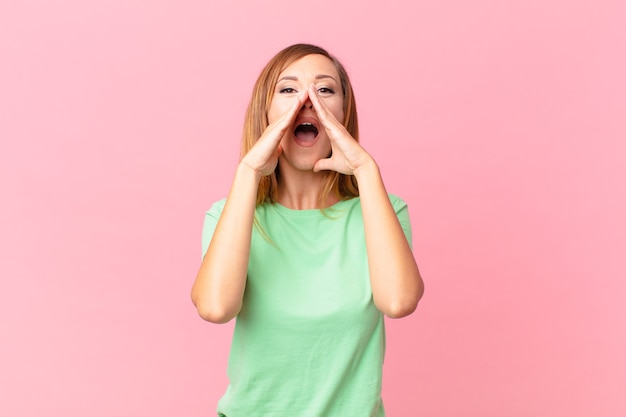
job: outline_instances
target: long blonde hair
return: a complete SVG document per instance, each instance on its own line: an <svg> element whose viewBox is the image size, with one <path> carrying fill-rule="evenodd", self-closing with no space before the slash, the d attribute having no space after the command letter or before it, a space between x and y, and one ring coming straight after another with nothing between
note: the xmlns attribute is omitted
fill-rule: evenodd
<svg viewBox="0 0 626 417"><path fill-rule="evenodd" d="M273 57L261 72L254 86L252 97L245 116L241 154L241 158L251 149L263 133L269 124L267 116L267 111L273 98L275 88L279 76L286 67L305 56L313 54L323 55L333 62L340 79L344 100L344 118L343 125L353 138L358 141L358 126L356 106L353 90L347 72L341 63L324 49L314 45L306 44L295 44L285 48ZM355 177L330 171L327 179L319 197L320 208L322 207L332 193L340 200L346 200L359 195L358 187ZM259 185L256 203L276 202L278 178L280 174L278 168L270 175L262 178Z"/></svg>

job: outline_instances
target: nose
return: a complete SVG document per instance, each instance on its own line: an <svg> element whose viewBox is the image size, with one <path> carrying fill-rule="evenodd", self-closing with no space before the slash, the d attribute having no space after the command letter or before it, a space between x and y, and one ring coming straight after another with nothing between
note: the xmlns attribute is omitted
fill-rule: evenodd
<svg viewBox="0 0 626 417"><path fill-rule="evenodd" d="M303 103L302 110L309 109L313 109L313 106L311 101L308 97L307 100Z"/></svg>

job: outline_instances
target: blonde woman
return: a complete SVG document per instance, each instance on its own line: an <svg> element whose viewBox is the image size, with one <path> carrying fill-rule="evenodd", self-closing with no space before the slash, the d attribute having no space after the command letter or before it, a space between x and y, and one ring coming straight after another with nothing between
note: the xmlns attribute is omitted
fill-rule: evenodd
<svg viewBox="0 0 626 417"><path fill-rule="evenodd" d="M228 417L380 417L385 415L381 394L382 368L385 347L384 316L399 318L413 313L423 293L423 282L411 250L411 232L407 207L401 199L387 193L377 163L359 144L356 106L350 81L342 64L321 47L299 43L283 49L267 64L256 82L245 120L242 155L227 198L214 204L206 214L203 235L203 260L192 289L192 300L203 320L222 324L236 318L228 369L230 384L218 404L217 415Z"/></svg>

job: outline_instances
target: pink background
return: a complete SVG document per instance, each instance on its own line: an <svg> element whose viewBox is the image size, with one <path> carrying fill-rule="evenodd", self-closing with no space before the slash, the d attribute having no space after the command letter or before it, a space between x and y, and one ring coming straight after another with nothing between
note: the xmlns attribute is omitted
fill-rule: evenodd
<svg viewBox="0 0 626 417"><path fill-rule="evenodd" d="M226 194L237 158L243 115L255 78L266 61L283 46L302 41L321 44L340 57L350 71L356 90L364 145L379 162L389 191L401 195L410 204L417 257L426 282L426 295L413 317L388 323L388 353L385 368L384 395L390 417L527 416L626 416L626 186L626 24L625 1L385 1L379 6L360 1L266 2L98 0L26 1L3 1L0 11L0 416L211 416L227 382L225 372L232 325L211 325L198 318L188 295L200 261L200 236L204 210Z"/></svg>

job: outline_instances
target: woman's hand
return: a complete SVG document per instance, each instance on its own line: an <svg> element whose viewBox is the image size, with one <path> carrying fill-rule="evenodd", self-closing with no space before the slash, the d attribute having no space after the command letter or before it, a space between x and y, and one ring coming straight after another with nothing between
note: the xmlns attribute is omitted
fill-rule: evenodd
<svg viewBox="0 0 626 417"><path fill-rule="evenodd" d="M354 175L357 170L363 166L374 162L372 158L365 150L349 133L343 125L333 116L319 96L313 84L308 88L308 95L316 111L318 117L330 140L332 152L331 157L319 160L314 167L314 171L318 172L322 170L332 170L347 175Z"/></svg>
<svg viewBox="0 0 626 417"><path fill-rule="evenodd" d="M271 174L275 169L278 162L278 158L282 152L281 141L286 132L291 128L296 117L308 95L308 91L304 91L297 96L292 105L281 117L268 126L252 148L241 160L243 164L255 170L261 176L266 176Z"/></svg>

